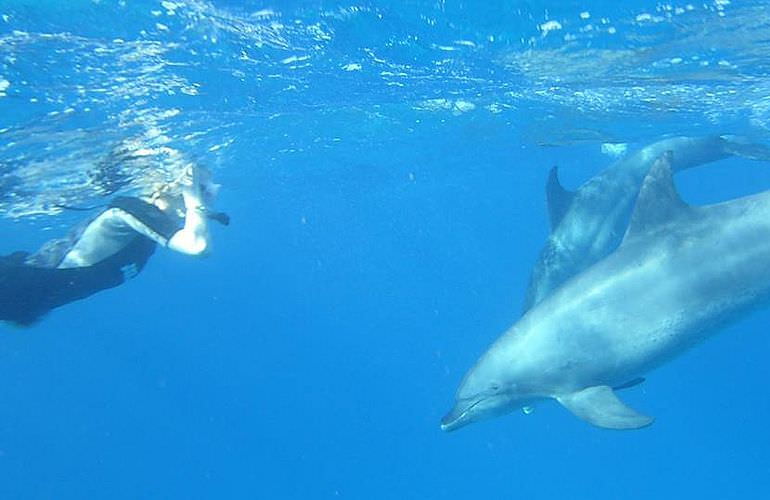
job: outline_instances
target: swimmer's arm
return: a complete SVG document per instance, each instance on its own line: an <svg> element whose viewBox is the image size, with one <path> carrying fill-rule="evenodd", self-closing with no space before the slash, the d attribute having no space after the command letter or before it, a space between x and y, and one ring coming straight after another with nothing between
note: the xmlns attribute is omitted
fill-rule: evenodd
<svg viewBox="0 0 770 500"><path fill-rule="evenodd" d="M186 254L196 256L202 255L206 253L209 247L209 236L206 217L199 199L196 195L189 191L185 190L183 194L186 210L184 227L173 235L168 241L166 246L171 249Z"/></svg>

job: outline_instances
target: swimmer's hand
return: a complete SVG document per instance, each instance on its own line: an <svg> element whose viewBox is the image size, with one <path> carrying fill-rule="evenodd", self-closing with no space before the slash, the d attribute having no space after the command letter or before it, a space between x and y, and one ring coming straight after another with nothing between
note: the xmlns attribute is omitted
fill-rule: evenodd
<svg viewBox="0 0 770 500"><path fill-rule="evenodd" d="M184 187L182 191L185 207L185 220L184 227L173 235L168 242L168 247L179 252L191 255L202 255L206 253L209 247L208 238L207 218L205 215L205 208L202 204L198 192L190 187Z"/></svg>
<svg viewBox="0 0 770 500"><path fill-rule="evenodd" d="M201 178L200 169L193 167L189 167L188 174L192 184L183 188L182 192L185 202L186 211L195 210L199 212L208 219L213 220L225 226L229 226L230 218L228 214L224 212L218 212L211 210L205 205L203 192L204 188Z"/></svg>
<svg viewBox="0 0 770 500"><path fill-rule="evenodd" d="M229 226L230 222L230 217L227 213L223 212L218 212L212 211L208 209L199 207L199 210L201 210L206 218L213 220L225 226Z"/></svg>
<svg viewBox="0 0 770 500"><path fill-rule="evenodd" d="M186 210L196 210L209 220L213 220L225 226L228 226L230 222L230 217L227 213L214 211L205 206L201 200L200 192L191 187L186 187L182 192L185 203Z"/></svg>

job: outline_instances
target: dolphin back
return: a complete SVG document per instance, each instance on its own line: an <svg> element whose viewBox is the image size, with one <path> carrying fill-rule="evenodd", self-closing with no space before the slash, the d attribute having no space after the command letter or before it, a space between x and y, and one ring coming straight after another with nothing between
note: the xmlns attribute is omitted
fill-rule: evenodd
<svg viewBox="0 0 770 500"><path fill-rule="evenodd" d="M670 163L673 173L733 156L762 161L770 161L770 148L761 144L755 144L737 136L714 135L700 137L677 137L665 139L652 144L617 162L585 183L573 193L565 189L559 183L555 167L550 171L546 190L552 229L533 269L525 296L523 312L527 311L568 280L608 255L618 247L626 230L631 213L643 181L653 163L667 151L671 151Z"/></svg>

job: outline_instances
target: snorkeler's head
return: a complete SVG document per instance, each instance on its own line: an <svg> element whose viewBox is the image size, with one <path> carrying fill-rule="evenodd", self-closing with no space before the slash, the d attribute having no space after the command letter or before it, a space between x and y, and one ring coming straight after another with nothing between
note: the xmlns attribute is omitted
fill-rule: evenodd
<svg viewBox="0 0 770 500"><path fill-rule="evenodd" d="M162 184L156 185L150 197L153 203L168 206L173 206L178 204L176 199L181 200L181 195L184 190L188 190L197 197L204 206L209 207L213 205L217 197L221 185L214 183L212 173L207 168L191 164L184 168L180 175L172 181Z"/></svg>
<svg viewBox="0 0 770 500"><path fill-rule="evenodd" d="M187 190L193 194L200 204L199 209L206 217L223 225L229 225L230 219L226 213L216 212L212 210L220 189L221 185L213 182L213 176L210 169L192 164L185 168L179 178L172 182L159 186L151 196L151 201L162 210L168 212L175 212L178 216L183 217L185 209L183 200L181 195L183 191Z"/></svg>

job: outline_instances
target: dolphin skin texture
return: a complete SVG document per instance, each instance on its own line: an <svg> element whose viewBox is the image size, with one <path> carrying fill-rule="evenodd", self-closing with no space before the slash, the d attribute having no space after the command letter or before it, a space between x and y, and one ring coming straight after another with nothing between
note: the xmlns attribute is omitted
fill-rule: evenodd
<svg viewBox="0 0 770 500"><path fill-rule="evenodd" d="M672 151L671 169L676 172L732 156L740 156L756 160L770 161L770 147L758 144L752 144L733 136L708 136L704 137L675 137L656 142L617 162L585 183L574 192L568 191L560 185L556 168L551 170L546 191L552 230L533 269L524 304L524 313L570 278L608 255L620 244L641 185L651 165L663 152Z"/></svg>
<svg viewBox="0 0 770 500"><path fill-rule="evenodd" d="M541 400L554 399L583 420L600 427L614 429L634 429L649 425L653 419L630 408L618 399L613 388L627 387L646 373L717 332L722 327L763 304L770 294L770 191L714 205L698 207L688 206L679 198L672 181L672 152L666 152L654 163L643 182L625 237L616 251L573 278L538 303L494 343L465 376L457 392L455 406L442 420L442 429L450 431L487 417L506 413Z"/></svg>

